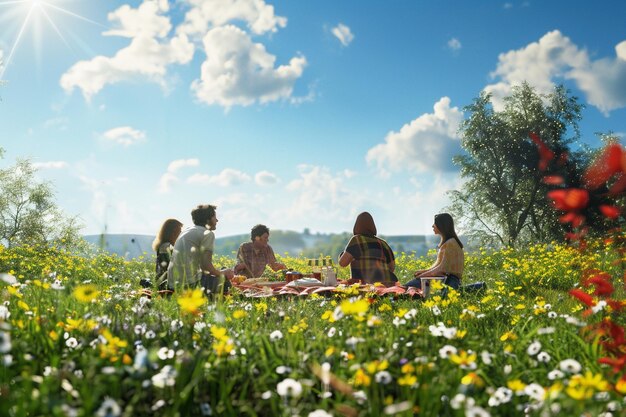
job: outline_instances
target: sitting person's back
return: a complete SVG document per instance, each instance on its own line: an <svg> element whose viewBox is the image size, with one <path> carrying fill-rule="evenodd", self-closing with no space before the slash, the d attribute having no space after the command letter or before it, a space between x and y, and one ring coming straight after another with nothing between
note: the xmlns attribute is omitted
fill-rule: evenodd
<svg viewBox="0 0 626 417"><path fill-rule="evenodd" d="M385 282L395 282L397 279L394 273L395 267L395 258L393 252L385 240L376 237L377 232L373 217L366 212L362 212L357 218L353 230L354 235L350 240L339 258L339 265L343 267L350 265L351 275L351 279L358 279L366 283Z"/></svg>

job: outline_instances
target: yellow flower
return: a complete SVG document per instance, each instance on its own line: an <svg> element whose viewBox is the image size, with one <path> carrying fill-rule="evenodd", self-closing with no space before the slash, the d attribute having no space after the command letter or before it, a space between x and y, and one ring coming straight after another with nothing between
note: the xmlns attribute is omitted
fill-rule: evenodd
<svg viewBox="0 0 626 417"><path fill-rule="evenodd" d="M217 356L225 356L229 354L234 348L234 346L230 339L227 338L226 340L219 340L213 343L212 346Z"/></svg>
<svg viewBox="0 0 626 417"><path fill-rule="evenodd" d="M382 304L379 308L378 310L381 312L390 311L392 309L390 305L388 304Z"/></svg>
<svg viewBox="0 0 626 417"><path fill-rule="evenodd" d="M526 384L521 381L522 380L516 379L507 382L507 387L513 391L515 391L513 392L523 391L526 386Z"/></svg>
<svg viewBox="0 0 626 417"><path fill-rule="evenodd" d="M461 384L466 385L474 385L478 387L480 387L484 386L484 382L480 376L476 373L474 372L470 372L461 379Z"/></svg>
<svg viewBox="0 0 626 417"><path fill-rule="evenodd" d="M609 385L603 378L601 374L594 374L589 370L585 372L584 376L579 374L572 376L565 391L570 397L576 400L589 399L594 395L596 391L606 391L609 389Z"/></svg>
<svg viewBox="0 0 626 417"><path fill-rule="evenodd" d="M79 301L84 302L90 302L98 297L100 293L95 285L91 284L87 284L85 285L81 285L75 288L73 292L74 297Z"/></svg>
<svg viewBox="0 0 626 417"><path fill-rule="evenodd" d="M330 310L326 310L322 315L322 317L321 318L330 322L335 322L334 312Z"/></svg>
<svg viewBox="0 0 626 417"><path fill-rule="evenodd" d="M405 374L411 373L415 371L415 367L410 363L406 363L401 367L401 371L404 375Z"/></svg>
<svg viewBox="0 0 626 417"><path fill-rule="evenodd" d="M516 340L517 338L517 336L512 332L506 332L500 337L500 341L512 340Z"/></svg>
<svg viewBox="0 0 626 417"><path fill-rule="evenodd" d="M357 386L369 386L371 383L371 377L366 374L360 367L356 372L354 378L354 385Z"/></svg>
<svg viewBox="0 0 626 417"><path fill-rule="evenodd" d="M326 349L325 354L326 357L330 357L335 352L335 348L334 347L330 347Z"/></svg>
<svg viewBox="0 0 626 417"><path fill-rule="evenodd" d="M261 311L264 313L266 313L268 309L268 306L266 302L260 302L256 304L255 303L255 308L257 311Z"/></svg>
<svg viewBox="0 0 626 417"><path fill-rule="evenodd" d="M18 300L18 306L24 310L30 310L30 307L24 302L20 300L19 302Z"/></svg>
<svg viewBox="0 0 626 417"><path fill-rule="evenodd" d="M195 289L186 291L179 297L177 301L181 308L183 312L193 314L199 314L199 308L206 303L207 300L202 289L197 288Z"/></svg>
<svg viewBox="0 0 626 417"><path fill-rule="evenodd" d="M417 383L417 379L416 375L408 374L403 376L398 379L398 384L402 386L411 386Z"/></svg>
<svg viewBox="0 0 626 417"><path fill-rule="evenodd" d="M223 341L227 341L229 339L227 335L227 331L226 328L224 328L217 326L212 326L210 330L213 337L217 340Z"/></svg>
<svg viewBox="0 0 626 417"><path fill-rule="evenodd" d="M367 300L363 299L359 299L355 301L346 300L342 301L341 305L341 309L345 315L358 315L363 314L368 311L369 304Z"/></svg>
<svg viewBox="0 0 626 417"><path fill-rule="evenodd" d="M233 318L238 319L240 319L246 316L246 312L243 310L237 310L233 312Z"/></svg>
<svg viewBox="0 0 626 417"><path fill-rule="evenodd" d="M452 362L458 365L463 366L471 366L474 364L477 357L476 353L468 354L466 351L462 350L457 354L453 354L449 357Z"/></svg>

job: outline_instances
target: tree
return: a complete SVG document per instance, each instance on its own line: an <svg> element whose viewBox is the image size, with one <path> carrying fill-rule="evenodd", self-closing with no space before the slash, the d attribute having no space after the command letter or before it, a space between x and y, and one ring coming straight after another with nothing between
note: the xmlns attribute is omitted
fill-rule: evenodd
<svg viewBox="0 0 626 417"><path fill-rule="evenodd" d="M491 101L491 95L484 92L463 110L471 115L461 123L460 131L465 154L455 157L454 161L461 169L461 176L466 180L463 189L451 192L452 205L448 208L469 228L469 235L486 243L496 243L508 246L514 246L523 241L546 241L562 238L557 215L546 198L548 187L543 181L544 173L539 169L540 159L536 146L529 139L529 133L534 132L558 155L567 154L568 158L562 161L562 169L569 172L577 170L586 154L581 151L573 152L569 146L580 137L578 123L582 106L563 86L558 86L549 94L541 95L526 83L513 87L511 94L504 99L505 105L503 111L494 111Z"/></svg>
<svg viewBox="0 0 626 417"><path fill-rule="evenodd" d="M77 217L70 218L65 216L56 205L52 185L48 182L38 182L35 177L36 170L28 159L19 159L15 165L0 170L0 242L9 247L20 244L56 244L69 248L79 247L83 239L79 236L80 226ZM0 157L4 150L0 149Z"/></svg>

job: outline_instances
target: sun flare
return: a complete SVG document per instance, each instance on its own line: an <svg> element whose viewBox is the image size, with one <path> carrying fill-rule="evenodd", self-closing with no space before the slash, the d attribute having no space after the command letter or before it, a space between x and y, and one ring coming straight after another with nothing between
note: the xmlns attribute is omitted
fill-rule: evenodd
<svg viewBox="0 0 626 417"><path fill-rule="evenodd" d="M0 80L2 80L10 64L24 34L30 30L38 31L33 28L39 25L34 23L35 18L42 19L56 34L68 48L71 48L63 34L63 27L69 25L67 17L81 20L102 27L107 28L108 27L85 17L59 5L62 2L71 2L75 0L0 0L0 27L9 25L3 22L20 22L18 32L14 35L14 39L8 52L0 55L0 59L4 55L5 59L0 60ZM35 42L34 50L41 50L41 44L46 37L38 37Z"/></svg>

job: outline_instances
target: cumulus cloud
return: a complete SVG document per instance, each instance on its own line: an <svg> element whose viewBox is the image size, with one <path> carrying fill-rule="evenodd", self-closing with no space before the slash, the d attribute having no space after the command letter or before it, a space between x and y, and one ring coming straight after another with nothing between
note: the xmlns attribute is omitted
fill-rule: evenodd
<svg viewBox="0 0 626 417"><path fill-rule="evenodd" d="M555 80L571 78L586 95L588 102L606 114L612 110L626 106L626 41L621 42L615 47L616 54L615 58L603 58L591 61L588 51L580 48L557 30L547 33L537 41L519 49L500 54L496 69L490 75L498 82L485 86L485 91L492 93L494 107L498 110L503 108L503 98L510 93L512 86L526 81L541 93L548 93L553 89Z"/></svg>
<svg viewBox="0 0 626 417"><path fill-rule="evenodd" d="M37 169L63 169L68 167L68 163L64 161L48 161L46 162L35 162L33 163L33 167Z"/></svg>
<svg viewBox="0 0 626 417"><path fill-rule="evenodd" d="M213 176L205 174L194 174L187 178L188 183L203 185L216 185L221 187L225 187L243 184L251 180L250 176L240 171L231 168L227 168L222 170L219 174Z"/></svg>
<svg viewBox="0 0 626 417"><path fill-rule="evenodd" d="M398 171L402 169L406 169L418 172L435 171L450 171L455 169L452 163L452 156L459 154L461 150L459 137L457 131L464 114L456 107L450 107L450 101L449 97L442 97L434 106L434 112L421 115L401 128L399 132L389 132L385 138L384 142L373 147L367 152L366 159L370 164L375 162L382 175L388 175L390 171Z"/></svg>
<svg viewBox="0 0 626 417"><path fill-rule="evenodd" d="M145 141L146 137L145 132L135 129L129 126L123 126L108 130L101 135L102 139L108 142L112 142L127 147L131 145Z"/></svg>
<svg viewBox="0 0 626 417"><path fill-rule="evenodd" d="M167 171L161 177L157 189L159 193L168 193L171 189L172 185L180 181L177 172L181 169L185 167L193 167L199 165L199 160L194 158L190 159L181 159L172 161L168 166Z"/></svg>
<svg viewBox="0 0 626 417"><path fill-rule="evenodd" d="M195 37L202 36L209 30L215 27L221 26L233 21L243 21L253 33L258 35L275 31L286 26L288 20L284 17L276 16L273 5L266 4L263 0L184 0L187 4L191 5L191 9L186 13L183 23L177 28L177 32Z"/></svg>
<svg viewBox="0 0 626 417"><path fill-rule="evenodd" d="M207 57L201 68L201 77L192 83L192 89L199 101L209 104L218 104L228 108L234 105L251 105L257 101L264 103L287 98L291 96L295 81L300 78L306 65L306 58L302 56L292 58L288 65L282 65L274 68L276 57L268 53L263 45L259 43L253 43L250 37L242 30L232 25L211 29L202 40Z"/></svg>
<svg viewBox="0 0 626 417"><path fill-rule="evenodd" d="M120 50L112 57L98 56L92 59L75 63L60 79L61 87L70 94L75 88L79 88L87 101L107 85L129 80L144 79L166 86L167 67L172 64L185 64L192 60L194 47L185 34L178 34L170 39L166 38L171 29L169 17L162 15L170 9L167 0L150 1L146 0L135 10L126 5L109 14L109 19L118 25L103 34L109 36L113 35L131 38L130 45Z"/></svg>
<svg viewBox="0 0 626 417"><path fill-rule="evenodd" d="M461 49L462 47L462 45L460 41L456 38L451 38L447 43L448 48L452 50L453 51L457 51Z"/></svg>
<svg viewBox="0 0 626 417"><path fill-rule="evenodd" d="M344 23L340 23L331 30L332 34L340 41L343 46L347 46L353 41L354 37L349 27L343 24Z"/></svg>
<svg viewBox="0 0 626 417"><path fill-rule="evenodd" d="M264 186L269 186L275 184L279 182L279 178L274 174L270 172L264 170L259 172L255 174L255 182L257 185Z"/></svg>
<svg viewBox="0 0 626 417"><path fill-rule="evenodd" d="M622 41L615 48L616 54L616 58L604 58L593 61L581 68L574 68L568 73L568 77L576 80L578 87L586 93L588 102L595 106L606 114L612 110L618 109L626 106L626 41Z"/></svg>
<svg viewBox="0 0 626 417"><path fill-rule="evenodd" d="M328 167L305 165L300 165L299 170L299 178L293 180L286 186L287 190L295 194L291 204L287 209L286 214L288 218L306 219L309 224L323 219L344 220L353 220L366 202L366 193L358 192L345 184L346 177L345 173L333 174Z"/></svg>

